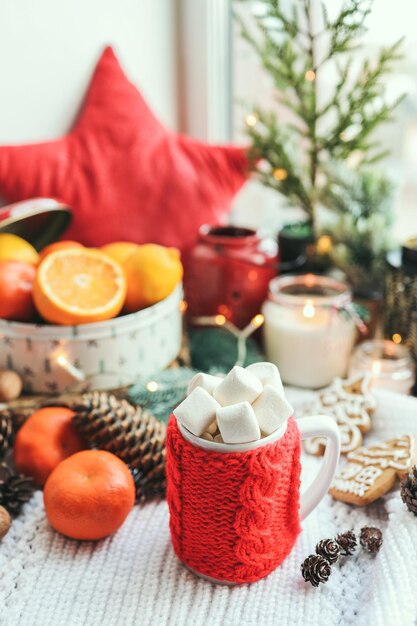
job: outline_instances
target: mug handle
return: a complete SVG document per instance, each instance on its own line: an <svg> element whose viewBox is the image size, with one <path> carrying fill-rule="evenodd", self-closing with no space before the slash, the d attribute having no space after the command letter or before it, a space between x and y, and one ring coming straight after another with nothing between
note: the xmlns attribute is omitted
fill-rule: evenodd
<svg viewBox="0 0 417 626"><path fill-rule="evenodd" d="M328 490L336 470L339 459L341 442L339 429L334 419L328 416L322 415L316 415L302 418L296 420L302 440L313 437L326 437L328 441L326 447L321 467L316 477L303 494L301 494L300 505L300 521L304 520L314 509L320 502Z"/></svg>

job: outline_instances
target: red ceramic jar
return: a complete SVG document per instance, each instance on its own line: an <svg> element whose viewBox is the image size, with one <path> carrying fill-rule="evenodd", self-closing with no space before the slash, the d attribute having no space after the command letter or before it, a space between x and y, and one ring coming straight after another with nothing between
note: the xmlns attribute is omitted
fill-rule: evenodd
<svg viewBox="0 0 417 626"><path fill-rule="evenodd" d="M269 254L261 249L261 241L254 230L231 226L218 226L214 227L204 226L201 230L198 242L185 257L185 274L184 283L189 317L203 316L220 314L240 328L246 326L254 316L260 312L261 306L268 293L268 283L277 275L277 257L274 253Z"/></svg>

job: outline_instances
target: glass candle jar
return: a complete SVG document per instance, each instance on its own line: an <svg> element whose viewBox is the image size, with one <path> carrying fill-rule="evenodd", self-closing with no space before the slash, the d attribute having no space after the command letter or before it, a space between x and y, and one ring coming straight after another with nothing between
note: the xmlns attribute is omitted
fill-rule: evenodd
<svg viewBox="0 0 417 626"><path fill-rule="evenodd" d="M201 229L198 243L184 256L185 268L184 285L189 317L221 315L238 327L243 328L258 314L267 295L269 282L277 273L277 259L276 250L269 252L264 249L261 241L254 230L232 226L218 227L205 226Z"/></svg>
<svg viewBox="0 0 417 626"><path fill-rule="evenodd" d="M267 358L279 367L282 379L287 384L310 388L319 388L330 384L335 376L346 376L349 358L354 344L356 333L355 324L351 316L352 312L351 293L347 285L328 277L307 274L299 276L284 276L270 281L269 296L262 309L265 318L264 329L264 345Z"/></svg>
<svg viewBox="0 0 417 626"><path fill-rule="evenodd" d="M415 368L414 363L408 350L404 345L397 344L392 341L382 340L377 340L367 341L357 346L353 354L349 370L349 374L353 376L362 373L367 373L371 375L371 383L373 387L380 388L399 393L410 394L415 382Z"/></svg>

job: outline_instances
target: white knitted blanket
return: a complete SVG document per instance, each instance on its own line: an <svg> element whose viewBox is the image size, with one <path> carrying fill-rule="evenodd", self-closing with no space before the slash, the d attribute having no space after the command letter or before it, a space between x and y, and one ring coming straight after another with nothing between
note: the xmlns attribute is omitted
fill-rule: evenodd
<svg viewBox="0 0 417 626"><path fill-rule="evenodd" d="M407 511L397 490L365 509L351 507L327 497L304 523L304 529L293 551L284 563L267 578L255 584L236 587L217 586L195 577L175 559L170 543L166 502L134 508L123 527L115 536L97 543L69 541L51 530L45 519L41 493L37 492L0 545L0 625L5 626L129 626L233 626L295 626L300 625L411 626L417 622L417 519ZM375 558L362 552L335 566L327 584L316 589L302 581L299 564L314 548L318 540L352 528L358 529L367 523L379 526L384 531L384 544ZM417 400L382 392L378 394L379 406L374 418L374 428L367 441L381 440L400 434L417 431ZM319 461L312 457L303 457L304 473L315 474ZM294 404L306 398L303 393L290 390L289 398Z"/></svg>

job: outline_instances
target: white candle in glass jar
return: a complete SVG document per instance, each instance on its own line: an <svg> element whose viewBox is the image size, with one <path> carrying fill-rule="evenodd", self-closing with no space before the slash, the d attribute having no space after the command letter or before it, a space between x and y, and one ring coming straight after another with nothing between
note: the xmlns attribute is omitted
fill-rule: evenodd
<svg viewBox="0 0 417 626"><path fill-rule="evenodd" d="M370 380L372 387L394 392L406 394L410 394L415 381L415 366L411 356L406 346L392 341L379 339L373 339L365 342L359 345L355 350L352 356L349 372L349 376L356 376L360 374L371 374ZM396 337L401 341L401 337L397 333Z"/></svg>
<svg viewBox="0 0 417 626"><path fill-rule="evenodd" d="M262 311L265 317L264 332L264 346L268 360L276 364L279 368L282 379L286 384L312 388L318 388L330 384L335 376L346 376L349 358L355 341L356 331L354 321L343 312L344 307L348 308L351 302L350 291L346 285L327 277L306 275L304 276L287 276L275 279L270 284L270 297L264 304Z"/></svg>

